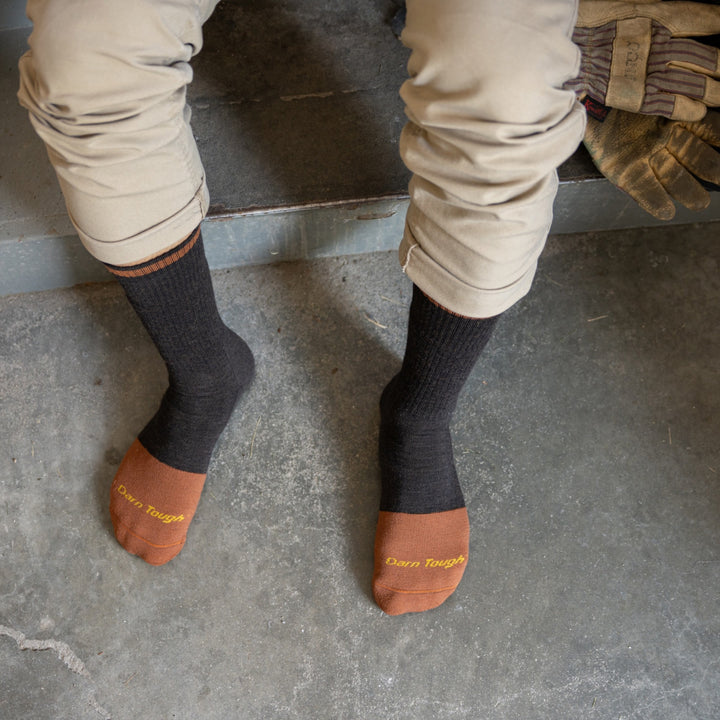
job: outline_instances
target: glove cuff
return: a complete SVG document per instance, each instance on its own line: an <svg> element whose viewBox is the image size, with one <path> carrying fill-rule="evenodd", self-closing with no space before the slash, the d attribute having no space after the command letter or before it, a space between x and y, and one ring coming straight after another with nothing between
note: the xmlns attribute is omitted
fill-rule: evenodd
<svg viewBox="0 0 720 720"><path fill-rule="evenodd" d="M563 87L574 91L581 101L587 96L601 104L606 104L606 98L608 91L608 82L612 63L614 44L616 33L616 22L610 22L599 28L576 27L571 38L581 51L581 59L579 75L575 78L565 83Z"/></svg>

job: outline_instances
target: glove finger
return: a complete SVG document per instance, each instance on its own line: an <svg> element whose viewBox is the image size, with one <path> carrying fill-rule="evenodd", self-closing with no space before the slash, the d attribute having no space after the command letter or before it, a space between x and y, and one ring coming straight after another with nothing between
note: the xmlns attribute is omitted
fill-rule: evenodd
<svg viewBox="0 0 720 720"><path fill-rule="evenodd" d="M705 83L705 90L701 99L707 106L716 107L720 106L720 82L711 78L706 78Z"/></svg>
<svg viewBox="0 0 720 720"><path fill-rule="evenodd" d="M638 113L649 116L658 116L687 123L694 123L703 119L707 112L708 108L703 102L691 99L683 96L660 93L646 96Z"/></svg>
<svg viewBox="0 0 720 720"><path fill-rule="evenodd" d="M668 66L659 71L655 71L648 74L646 84L646 94L665 93L685 96L693 99L700 100L704 98L707 91L706 84L706 76L690 70Z"/></svg>
<svg viewBox="0 0 720 720"><path fill-rule="evenodd" d="M694 210L700 210L705 208L709 205L710 199L709 193L704 189L689 171L685 169L671 153L664 149L655 153L650 160L650 165L657 178L671 197L689 209Z"/></svg>
<svg viewBox="0 0 720 720"><path fill-rule="evenodd" d="M661 70L663 66L670 65L687 69L696 73L713 77L718 77L720 72L719 65L720 53L717 48L689 39L676 39L667 40L663 38L658 44L657 50L651 53L648 66L649 73Z"/></svg>
<svg viewBox="0 0 720 720"><path fill-rule="evenodd" d="M674 1L638 5L637 3L623 3L623 6L631 6L625 11L629 14L635 14L650 17L669 29L674 37L693 37L706 36L720 33L720 7L696 2L673 0ZM612 3L600 2L600 6L614 4ZM585 4L595 5L594 2Z"/></svg>
<svg viewBox="0 0 720 720"><path fill-rule="evenodd" d="M655 72L647 77L646 92L640 111L641 113L659 115L673 119L688 121L696 121L704 117L705 111L700 105L716 107L720 105L720 81L683 69L670 68L659 72Z"/></svg>
<svg viewBox="0 0 720 720"><path fill-rule="evenodd" d="M685 168L691 173L705 181L720 185L720 153L716 152L708 143L689 130L680 126L676 126L671 133L667 143L667 151Z"/></svg>
<svg viewBox="0 0 720 720"><path fill-rule="evenodd" d="M687 123L695 123L701 121L706 115L708 108L703 102L680 96L675 96L672 110L670 114L666 115L662 113L652 113L655 114L660 114L671 119Z"/></svg>
<svg viewBox="0 0 720 720"><path fill-rule="evenodd" d="M643 160L630 165L616 174L611 172L605 175L612 183L632 197L642 209L660 220L671 220L675 214L675 207L673 202L662 182L660 182L647 161Z"/></svg>
<svg viewBox="0 0 720 720"><path fill-rule="evenodd" d="M677 37L691 37L716 34L720 34L720 8L695 2L684 2L680 1L662 2L643 0L639 2L613 2L609 0L595 0L591 2L580 3L577 25L584 27L598 27L610 21L638 17L652 18L667 28Z"/></svg>
<svg viewBox="0 0 720 720"><path fill-rule="evenodd" d="M704 105L720 105L720 83L705 76L685 69L668 67L648 75L646 83L645 96L639 111L644 114L658 115L678 120L692 122L702 119L706 111Z"/></svg>
<svg viewBox="0 0 720 720"><path fill-rule="evenodd" d="M701 121L692 123L678 123L678 126L688 130L711 146L720 147L720 111L714 110L709 110Z"/></svg>
<svg viewBox="0 0 720 720"><path fill-rule="evenodd" d="M661 185L655 178L654 187L650 187L648 182L642 189L626 187L616 185L631 197L638 205L643 210L659 220L666 221L672 220L677 210L671 198Z"/></svg>

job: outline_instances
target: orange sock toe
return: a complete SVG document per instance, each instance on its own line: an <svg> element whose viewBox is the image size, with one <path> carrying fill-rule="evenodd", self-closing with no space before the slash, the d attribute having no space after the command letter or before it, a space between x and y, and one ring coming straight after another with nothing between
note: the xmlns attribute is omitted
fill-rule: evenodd
<svg viewBox="0 0 720 720"><path fill-rule="evenodd" d="M373 580L373 591L376 602L385 613L392 615L429 610L440 605L454 592L460 581L467 563L469 542L469 525L467 512L465 507L454 510L425 514L380 511L375 542L375 570Z"/></svg>
<svg viewBox="0 0 720 720"><path fill-rule="evenodd" d="M206 475L178 470L154 458L143 446L139 440L135 440L122 461L111 487L110 512L117 540L129 552L140 557L150 564L159 565L166 563L178 554L184 545L188 529L198 504Z"/></svg>

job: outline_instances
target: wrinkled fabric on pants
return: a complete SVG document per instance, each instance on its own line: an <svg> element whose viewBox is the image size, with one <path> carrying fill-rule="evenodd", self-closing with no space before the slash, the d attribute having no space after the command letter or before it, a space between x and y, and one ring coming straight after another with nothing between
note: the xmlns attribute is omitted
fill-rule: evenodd
<svg viewBox="0 0 720 720"><path fill-rule="evenodd" d="M407 0L407 24L401 40L410 48L409 77L400 91L409 117L400 142L402 158L412 172L410 205L399 254L404 271L428 295L448 310L471 317L488 317L504 311L528 291L550 226L557 185L556 168L577 148L584 130L584 112L572 93L561 86L578 72L580 55L570 38L577 13L576 0ZM44 143L60 183L70 216L84 245L98 260L115 265L134 265L164 252L180 242L202 221L209 204L205 175L191 129L185 90L193 78L189 60L202 49L202 24L211 14L218 0L28 0L28 15L34 24L29 51L21 58L19 99Z"/></svg>

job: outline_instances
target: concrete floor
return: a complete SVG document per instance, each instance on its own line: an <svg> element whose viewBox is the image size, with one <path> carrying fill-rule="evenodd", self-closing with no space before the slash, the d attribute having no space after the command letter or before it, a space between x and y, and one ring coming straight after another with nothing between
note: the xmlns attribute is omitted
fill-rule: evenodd
<svg viewBox="0 0 720 720"><path fill-rule="evenodd" d="M460 588L442 607L421 615L388 618L370 597L374 524L379 492L375 452L378 392L398 366L411 287L390 253L237 269L213 275L223 315L255 349L260 374L217 446L206 489L185 550L167 566L154 568L127 554L114 540L107 511L108 487L125 448L153 411L165 385L162 364L115 283L0 298L0 717L4 720L178 719L467 720L712 720L720 714L720 373L720 289L718 225L706 225L551 238L531 295L507 313L467 387L457 413L453 437L472 524L472 558Z"/></svg>

